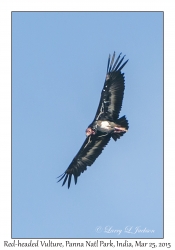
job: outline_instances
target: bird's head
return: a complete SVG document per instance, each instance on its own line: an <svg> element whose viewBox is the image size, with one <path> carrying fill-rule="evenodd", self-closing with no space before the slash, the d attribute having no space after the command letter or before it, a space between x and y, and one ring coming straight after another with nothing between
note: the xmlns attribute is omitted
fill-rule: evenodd
<svg viewBox="0 0 175 250"><path fill-rule="evenodd" d="M88 127L85 132L86 132L86 135L87 137L91 135L91 134L94 135L95 134L95 130L94 130L90 127Z"/></svg>

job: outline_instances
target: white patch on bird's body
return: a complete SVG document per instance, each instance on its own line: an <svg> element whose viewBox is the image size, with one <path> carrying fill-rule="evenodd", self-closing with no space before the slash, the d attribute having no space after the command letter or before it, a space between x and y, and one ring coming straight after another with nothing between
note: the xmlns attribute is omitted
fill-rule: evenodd
<svg viewBox="0 0 175 250"><path fill-rule="evenodd" d="M97 123L97 129L102 132L108 132L111 128L111 126L109 122L107 121L100 121L98 122Z"/></svg>
<svg viewBox="0 0 175 250"><path fill-rule="evenodd" d="M101 128L106 128L106 129L110 127L110 125L108 121L102 121L101 124Z"/></svg>

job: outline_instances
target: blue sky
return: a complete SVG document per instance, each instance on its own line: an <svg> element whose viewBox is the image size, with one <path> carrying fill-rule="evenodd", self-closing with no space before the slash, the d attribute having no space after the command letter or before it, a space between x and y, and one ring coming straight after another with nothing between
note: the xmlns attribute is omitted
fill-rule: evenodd
<svg viewBox="0 0 175 250"><path fill-rule="evenodd" d="M19 238L163 238L163 14L158 12L32 12L13 12L12 17L12 237ZM115 143L112 139L103 152L91 167L81 175L76 186L72 183L70 190L58 183L56 177L64 172L81 146L85 138L85 130L94 118L105 77L108 55L115 50L118 55L121 51L129 61L123 69L126 86L123 104L120 115L126 115L129 121L129 132ZM111 231L107 232L110 227Z"/></svg>

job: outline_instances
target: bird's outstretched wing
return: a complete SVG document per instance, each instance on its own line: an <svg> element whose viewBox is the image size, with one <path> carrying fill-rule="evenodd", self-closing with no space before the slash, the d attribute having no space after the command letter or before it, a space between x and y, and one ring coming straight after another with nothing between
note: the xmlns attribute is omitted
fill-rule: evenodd
<svg viewBox="0 0 175 250"><path fill-rule="evenodd" d="M119 116L120 110L121 110L124 92L125 85L124 84L124 75L125 74L121 73L121 69L125 66L128 61L129 60L125 61L122 65L125 55L121 58L120 59L121 54L121 52L114 63L115 55L115 51L114 53L111 60L110 59L110 54L109 57L107 67L107 72L105 81L104 86L101 93L101 96L98 108L95 116L94 121L99 119L115 121Z"/></svg>
<svg viewBox="0 0 175 250"><path fill-rule="evenodd" d="M70 187L72 174L74 176L75 184L77 183L77 179L80 174L84 172L87 168L87 166L91 166L99 155L100 155L105 146L107 145L111 137L111 135L107 135L105 136L99 133L96 133L98 134L88 136L85 140L82 146L77 154L74 158L71 163L67 169L62 175L57 178L61 178L57 181L59 182L64 178L62 186L66 183L66 182L68 178L68 188Z"/></svg>

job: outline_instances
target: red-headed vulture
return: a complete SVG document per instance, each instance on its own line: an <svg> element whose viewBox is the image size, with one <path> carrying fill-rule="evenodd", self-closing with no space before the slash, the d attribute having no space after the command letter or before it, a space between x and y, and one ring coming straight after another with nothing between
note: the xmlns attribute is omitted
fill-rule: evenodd
<svg viewBox="0 0 175 250"><path fill-rule="evenodd" d="M125 116L119 117L120 110L121 110L124 93L125 86L124 75L121 71L128 61L123 62L124 56L122 58L120 53L115 61L115 51L111 59L109 54L109 57L107 65L107 71L105 80L101 95L100 101L93 121L86 130L86 138L82 146L77 154L72 161L69 166L66 170L59 178L58 182L63 179L62 187L68 180L68 188L70 187L71 181L72 176L74 176L75 184L77 183L77 180L81 173L83 173L87 168L87 166L91 166L97 158L102 152L104 148L108 143L112 137L115 141L125 134L129 127L128 122Z"/></svg>

